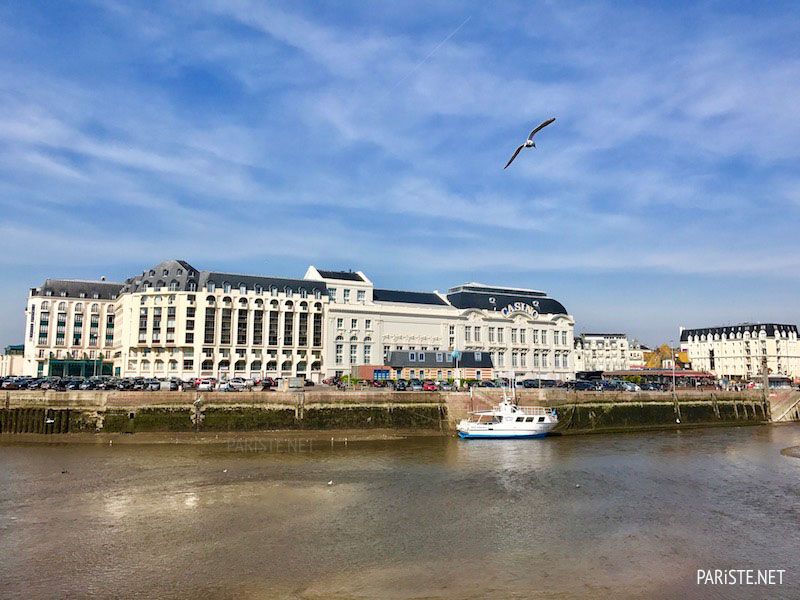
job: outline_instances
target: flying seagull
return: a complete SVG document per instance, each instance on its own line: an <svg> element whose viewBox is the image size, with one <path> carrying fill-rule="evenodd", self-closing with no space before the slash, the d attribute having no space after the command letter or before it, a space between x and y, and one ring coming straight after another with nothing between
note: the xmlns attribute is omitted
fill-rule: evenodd
<svg viewBox="0 0 800 600"><path fill-rule="evenodd" d="M505 166L504 169L508 167L513 161L517 156L523 148L530 147L536 147L535 143L533 142L533 138L536 133L548 125L555 121L555 118L550 118L542 123L532 130L526 141L518 147L508 162Z"/></svg>

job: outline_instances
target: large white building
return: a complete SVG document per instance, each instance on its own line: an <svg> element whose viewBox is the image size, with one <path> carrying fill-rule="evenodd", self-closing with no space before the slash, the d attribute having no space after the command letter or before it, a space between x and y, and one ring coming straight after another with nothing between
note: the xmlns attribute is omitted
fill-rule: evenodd
<svg viewBox="0 0 800 600"><path fill-rule="evenodd" d="M103 374L155 377L303 376L318 380L325 376L350 373L354 365L382 365L389 351L421 351L474 350L488 353L498 373L511 371L518 377L571 378L574 371L572 356L574 320L560 303L537 290L490 287L473 283L451 288L447 294L379 289L361 272L330 271L309 267L303 279L294 279L197 270L185 261L168 260L123 282L68 280L47 280L41 288L31 288L26 309L25 372L30 375L78 375Z"/></svg>
<svg viewBox="0 0 800 600"><path fill-rule="evenodd" d="M761 376L763 362L765 358L770 374L800 377L800 344L796 325L768 323L743 323L737 325L692 329L680 328L680 339L681 351L688 353L693 369L711 372L720 377L730 379L751 379Z"/></svg>
<svg viewBox="0 0 800 600"><path fill-rule="evenodd" d="M627 335L623 333L584 333L575 338L574 346L575 354L575 372L602 371L614 371L625 370L629 369L630 351Z"/></svg>

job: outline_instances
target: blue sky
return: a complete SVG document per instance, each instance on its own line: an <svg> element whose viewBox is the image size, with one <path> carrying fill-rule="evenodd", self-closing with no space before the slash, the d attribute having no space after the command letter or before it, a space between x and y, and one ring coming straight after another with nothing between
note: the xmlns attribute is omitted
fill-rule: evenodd
<svg viewBox="0 0 800 600"><path fill-rule="evenodd" d="M227 0L180 3L7 1L0 6L0 203L0 345L22 342L26 290L50 277L123 279L167 258L183 258L198 268L301 277L307 265L364 270L379 287L440 291L467 280L544 289L567 306L576 319L576 331L618 330L652 344L675 338L678 326L703 326L758 320L798 323L800 206L800 43L800 7L794 2L535 3L433 2L274 3ZM558 119L504 172L504 163L533 126L552 115Z"/></svg>

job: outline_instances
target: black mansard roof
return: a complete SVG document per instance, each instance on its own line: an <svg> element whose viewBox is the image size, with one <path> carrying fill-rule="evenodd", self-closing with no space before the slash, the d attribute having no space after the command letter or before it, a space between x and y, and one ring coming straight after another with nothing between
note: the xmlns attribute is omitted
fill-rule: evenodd
<svg viewBox="0 0 800 600"><path fill-rule="evenodd" d="M797 334L798 330L796 325L786 324L764 323L742 323L742 324L718 327L691 329L685 329L681 332L681 336L680 340L683 342L688 341L688 336L717 335L728 335L748 332L752 334L765 330L767 337L774 337L776 333L786 332L787 333L793 332Z"/></svg>
<svg viewBox="0 0 800 600"><path fill-rule="evenodd" d="M351 271L334 271L317 269L317 271L324 279L334 279L348 281L354 281L363 282L364 280L359 274Z"/></svg>
<svg viewBox="0 0 800 600"><path fill-rule="evenodd" d="M102 280L97 281L91 280L57 279L47 279L42 287L32 291L33 295L46 296L76 298L101 299L114 299L120 294L124 284L116 282L109 282Z"/></svg>
<svg viewBox="0 0 800 600"><path fill-rule="evenodd" d="M388 353L385 364L393 368L413 367L428 368L446 368L455 366L455 361L449 352L425 350L421 351L392 351ZM458 361L458 368L483 368L492 369L493 365L490 353L486 352L465 351L460 354ZM437 360L440 356L442 360Z"/></svg>
<svg viewBox="0 0 800 600"><path fill-rule="evenodd" d="M515 303L520 302L531 306L541 314L568 314L567 310L560 302L548 297L541 291L510 288L490 287L477 284L465 284L448 290L447 298L452 305L460 309L472 308L501 311L506 307Z"/></svg>
<svg viewBox="0 0 800 600"><path fill-rule="evenodd" d="M405 291L381 289L373 289L373 301L378 302L391 302L436 305L447 306L448 304L441 297L434 293L423 292Z"/></svg>

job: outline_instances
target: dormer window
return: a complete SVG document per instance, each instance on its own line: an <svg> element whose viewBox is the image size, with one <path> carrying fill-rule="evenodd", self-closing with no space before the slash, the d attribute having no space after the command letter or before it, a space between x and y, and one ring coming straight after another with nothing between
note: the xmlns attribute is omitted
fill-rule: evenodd
<svg viewBox="0 0 800 600"><path fill-rule="evenodd" d="M307 295L307 291L305 288L301 288L300 290L300 294L301 298L306 298L308 294Z"/></svg>
<svg viewBox="0 0 800 600"><path fill-rule="evenodd" d="M181 276L183 274L183 270L179 268L176 272L177 276Z"/></svg>
<svg viewBox="0 0 800 600"><path fill-rule="evenodd" d="M317 299L321 299L321 291L317 289L314 289L314 297Z"/></svg>
<svg viewBox="0 0 800 600"><path fill-rule="evenodd" d="M223 289L224 293L230 293L231 289L231 284L228 282L223 282Z"/></svg>
<svg viewBox="0 0 800 600"><path fill-rule="evenodd" d="M277 286L271 286L270 291L271 296L277 296L278 294L278 290Z"/></svg>
<svg viewBox="0 0 800 600"><path fill-rule="evenodd" d="M215 290L215 283L213 282L208 282L207 285L207 292L214 292Z"/></svg>
<svg viewBox="0 0 800 600"><path fill-rule="evenodd" d="M256 295L260 295L263 294L263 287L260 285L256 285L255 287L255 291Z"/></svg>
<svg viewBox="0 0 800 600"><path fill-rule="evenodd" d="M245 284L241 284L240 282L239 289L240 294L246 294L247 290L247 286Z"/></svg>
<svg viewBox="0 0 800 600"><path fill-rule="evenodd" d="M293 291L291 287L286 287L285 289L285 293L287 297L292 297L293 293Z"/></svg>
<svg viewBox="0 0 800 600"><path fill-rule="evenodd" d="M414 352L409 352L409 361L416 361L416 353Z"/></svg>
<svg viewBox="0 0 800 600"><path fill-rule="evenodd" d="M163 276L168 276L169 271L167 270L169 269L164 269L162 272Z"/></svg>
<svg viewBox="0 0 800 600"><path fill-rule="evenodd" d="M418 361L423 362L425 359L425 354L421 352L418 355Z"/></svg>

